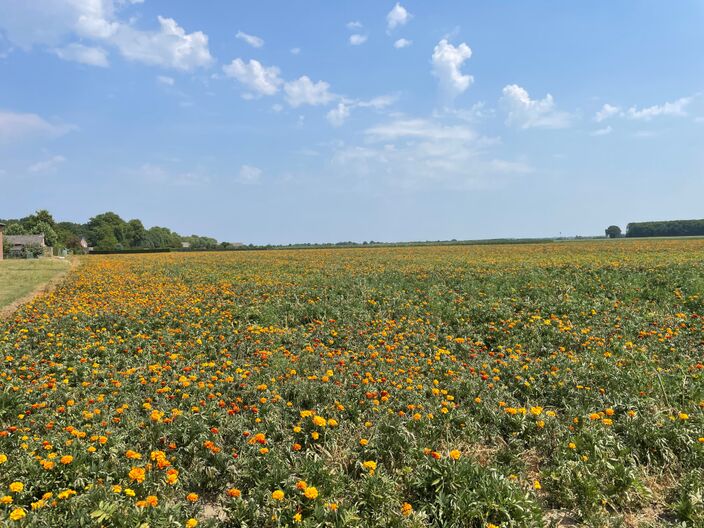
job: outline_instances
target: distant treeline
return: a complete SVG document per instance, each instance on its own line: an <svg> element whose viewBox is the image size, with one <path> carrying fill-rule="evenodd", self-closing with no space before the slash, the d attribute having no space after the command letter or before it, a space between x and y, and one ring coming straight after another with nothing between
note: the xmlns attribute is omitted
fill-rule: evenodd
<svg viewBox="0 0 704 528"><path fill-rule="evenodd" d="M626 231L626 237L662 237L685 236L704 236L704 219L698 220L683 220L661 221L644 222L628 223Z"/></svg>
<svg viewBox="0 0 704 528"><path fill-rule="evenodd" d="M164 227L157 226L146 229L140 219L124 220L116 213L108 212L97 215L84 224L72 222L56 222L51 213L45 210L41 210L24 218L0 220L0 223L6 223L5 234L12 235L44 234L46 245L59 249L66 248L78 251L84 251L82 241L95 250L106 251L173 249L179 249L186 245L193 249L230 248L232 244L225 242L219 243L216 239L199 235L182 236Z"/></svg>

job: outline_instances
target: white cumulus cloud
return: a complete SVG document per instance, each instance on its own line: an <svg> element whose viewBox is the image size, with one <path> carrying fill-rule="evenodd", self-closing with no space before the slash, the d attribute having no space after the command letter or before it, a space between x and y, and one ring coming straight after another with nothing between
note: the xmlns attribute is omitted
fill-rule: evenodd
<svg viewBox="0 0 704 528"><path fill-rule="evenodd" d="M256 60L251 60L246 64L242 59L237 58L228 65L223 66L223 70L226 76L230 77L235 79L258 95L272 95L276 93L283 82L279 76L281 71L275 66L266 67Z"/></svg>
<svg viewBox="0 0 704 528"><path fill-rule="evenodd" d="M432 57L432 73L438 78L441 89L446 96L453 98L467 90L473 81L473 76L461 73L462 64L472 56L472 51L466 43L462 43L456 47L448 42L446 39L443 39L435 46Z"/></svg>
<svg viewBox="0 0 704 528"><path fill-rule="evenodd" d="M400 26L405 25L409 21L412 16L400 3L396 3L395 5L387 15L386 19L387 21L387 29L389 32Z"/></svg>
<svg viewBox="0 0 704 528"><path fill-rule="evenodd" d="M597 122L601 122L605 120L618 115L622 113L620 107L611 105L607 103L595 114L594 120Z"/></svg>
<svg viewBox="0 0 704 528"><path fill-rule="evenodd" d="M257 36L251 35L241 31L237 31L236 38L242 40L251 46L255 48L259 48L263 47L264 43L263 39Z"/></svg>
<svg viewBox="0 0 704 528"><path fill-rule="evenodd" d="M187 71L210 65L213 61L208 48L208 38L203 32L197 31L189 34L172 19L159 16L160 29L156 31L145 31L137 30L130 26L122 25L109 40L117 46L121 54L127 59L148 64Z"/></svg>
<svg viewBox="0 0 704 528"><path fill-rule="evenodd" d="M343 102L339 102L337 106L328 112L326 117L331 124L336 127L342 126L346 120L350 115L350 107Z"/></svg>
<svg viewBox="0 0 704 528"><path fill-rule="evenodd" d="M363 44L367 41L368 37L367 35L358 34L354 34L349 37L349 43L352 45L359 45Z"/></svg>
<svg viewBox="0 0 704 528"><path fill-rule="evenodd" d="M187 70L209 66L213 60L208 47L208 37L201 31L187 33L173 18L157 16L158 29L138 29L132 20L123 20L118 16L120 10L128 4L140 3L130 0L3 0L0 4L0 27L11 42L24 49L28 49L35 45L47 45L61 57L57 45L73 37L91 41L90 46L75 41L59 49L67 59L104 67L106 62L101 57L99 45L113 46L125 59L168 68ZM84 48L93 48L92 52Z"/></svg>
<svg viewBox="0 0 704 528"><path fill-rule="evenodd" d="M531 99L527 91L519 85L513 84L504 87L501 102L507 112L507 118L506 123L511 126L515 126L523 129L534 128L564 128L570 126L572 117L568 112L557 111L552 95L547 94L545 98L538 100Z"/></svg>
<svg viewBox="0 0 704 528"><path fill-rule="evenodd" d="M305 75L296 80L285 83L284 88L286 95L287 102L293 107L297 107L303 105L310 105L315 106L328 104L337 97L329 91L330 85L324 81L313 82L310 78Z"/></svg>
<svg viewBox="0 0 704 528"><path fill-rule="evenodd" d="M400 38L394 42L394 46L396 49L400 49L408 47L412 45L412 41L405 38Z"/></svg>

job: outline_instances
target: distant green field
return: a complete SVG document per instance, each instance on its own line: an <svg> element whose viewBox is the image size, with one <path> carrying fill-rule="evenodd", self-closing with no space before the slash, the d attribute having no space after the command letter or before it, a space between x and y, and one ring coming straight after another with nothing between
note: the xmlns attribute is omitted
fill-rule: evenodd
<svg viewBox="0 0 704 528"><path fill-rule="evenodd" d="M23 260L0 260L0 310L29 294L42 285L46 283L59 274L68 270L70 266L68 261L53 259Z"/></svg>

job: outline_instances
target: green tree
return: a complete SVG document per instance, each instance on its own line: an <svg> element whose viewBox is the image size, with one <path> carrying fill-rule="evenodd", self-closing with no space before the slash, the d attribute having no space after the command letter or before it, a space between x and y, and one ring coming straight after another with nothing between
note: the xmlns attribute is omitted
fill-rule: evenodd
<svg viewBox="0 0 704 528"><path fill-rule="evenodd" d="M18 222L14 222L7 225L5 229L5 235L25 235L30 233L28 231L22 223Z"/></svg>
<svg viewBox="0 0 704 528"><path fill-rule="evenodd" d="M30 234L43 234L46 245L52 247L56 246L58 241L58 237L51 225L44 221L36 221L30 228Z"/></svg>
<svg viewBox="0 0 704 528"><path fill-rule="evenodd" d="M621 237L622 233L620 227L615 225L610 225L605 231L606 236L609 238L617 238Z"/></svg>
<svg viewBox="0 0 704 528"><path fill-rule="evenodd" d="M127 237L128 247L135 248L144 247L147 240L147 232L140 219L131 219L127 224Z"/></svg>
<svg viewBox="0 0 704 528"><path fill-rule="evenodd" d="M97 249L103 249L108 250L121 249L129 245L127 234L128 230L127 224L118 214L111 212L107 212L92 217L85 226L89 243Z"/></svg>

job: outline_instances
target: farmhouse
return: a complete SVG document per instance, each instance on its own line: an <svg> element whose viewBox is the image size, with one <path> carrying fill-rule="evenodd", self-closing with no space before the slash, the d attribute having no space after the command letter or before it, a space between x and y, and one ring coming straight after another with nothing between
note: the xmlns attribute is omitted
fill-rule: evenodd
<svg viewBox="0 0 704 528"><path fill-rule="evenodd" d="M39 247L42 251L42 255L47 256L51 256L52 248L47 246L43 234L37 235L6 235L5 238L9 247L9 256L22 256L27 248L34 247Z"/></svg>

